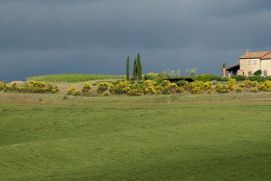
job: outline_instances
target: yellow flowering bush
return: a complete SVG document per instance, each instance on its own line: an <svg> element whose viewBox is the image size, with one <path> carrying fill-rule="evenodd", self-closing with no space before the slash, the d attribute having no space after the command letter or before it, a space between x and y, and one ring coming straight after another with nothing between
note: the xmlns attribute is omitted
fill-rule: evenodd
<svg viewBox="0 0 271 181"><path fill-rule="evenodd" d="M115 83L112 85L112 86L110 91L115 94L127 94L129 92L130 88L130 82L128 81L119 81Z"/></svg>
<svg viewBox="0 0 271 181"><path fill-rule="evenodd" d="M164 87L170 84L170 81L166 80L165 80L161 82L161 86Z"/></svg>
<svg viewBox="0 0 271 181"><path fill-rule="evenodd" d="M249 90L251 91L249 92L258 93L258 91L259 91L257 87L253 87Z"/></svg>
<svg viewBox="0 0 271 181"><path fill-rule="evenodd" d="M243 88L239 87L235 87L234 90L235 92L239 93L243 91Z"/></svg>
<svg viewBox="0 0 271 181"><path fill-rule="evenodd" d="M213 83L210 81L208 81L204 83L204 90L207 91L211 91L212 89Z"/></svg>
<svg viewBox="0 0 271 181"><path fill-rule="evenodd" d="M167 84L164 84L164 86L162 86L162 93L165 94L174 94L178 93L183 92L183 89L179 88L176 83L171 83Z"/></svg>
<svg viewBox="0 0 271 181"><path fill-rule="evenodd" d="M82 91L83 93L87 93L91 90L92 86L92 85L88 83L84 83L83 86Z"/></svg>
<svg viewBox="0 0 271 181"><path fill-rule="evenodd" d="M144 93L142 85L138 84L139 83L135 83L130 85L129 90L127 94L131 96L140 96L144 94Z"/></svg>
<svg viewBox="0 0 271 181"><path fill-rule="evenodd" d="M74 87L70 87L67 93L67 95L74 95L74 94L76 90L76 88Z"/></svg>
<svg viewBox="0 0 271 181"><path fill-rule="evenodd" d="M266 82L262 82L258 84L258 89L262 91L268 92L271 91L271 81L264 81Z"/></svg>
<svg viewBox="0 0 271 181"><path fill-rule="evenodd" d="M78 96L81 95L85 95L85 96L90 94L91 88L92 90L92 86L91 84L86 82L87 83L84 83L81 89L81 91L77 90L73 87L67 92L71 94L70 95Z"/></svg>
<svg viewBox="0 0 271 181"><path fill-rule="evenodd" d="M19 81L14 81L5 85L4 91L9 92L13 92L38 93L55 93L59 91L58 87L44 82L32 81L23 82Z"/></svg>
<svg viewBox="0 0 271 181"><path fill-rule="evenodd" d="M76 96L85 95L89 92L84 92L83 89L84 88L82 88L81 92L79 88L75 88L73 85L72 87L70 87L67 93L67 95L71 95Z"/></svg>
<svg viewBox="0 0 271 181"><path fill-rule="evenodd" d="M143 90L142 89L134 88L136 89L131 89L128 91L128 95L131 96L141 96L143 94Z"/></svg>
<svg viewBox="0 0 271 181"><path fill-rule="evenodd" d="M98 93L102 93L108 90L111 90L109 89L113 86L112 83L106 82L101 82L97 84L97 88L98 86L97 91Z"/></svg>
<svg viewBox="0 0 271 181"><path fill-rule="evenodd" d="M256 81L246 80L242 82L239 86L243 88L247 88L256 87L258 86L258 82Z"/></svg>
<svg viewBox="0 0 271 181"><path fill-rule="evenodd" d="M215 91L218 93L228 93L230 91L229 86L228 84L223 83L219 83L215 85Z"/></svg>
<svg viewBox="0 0 271 181"><path fill-rule="evenodd" d="M195 81L196 82L193 82L189 83L184 86L186 90L187 90L193 94L198 94L206 92L210 92L212 89L212 82Z"/></svg>
<svg viewBox="0 0 271 181"><path fill-rule="evenodd" d="M161 88L162 90L161 86L158 85L156 81L150 80L146 80L146 82L145 80L143 84L144 88L144 93L146 94L157 95L161 93Z"/></svg>
<svg viewBox="0 0 271 181"><path fill-rule="evenodd" d="M0 91L4 89L5 89L6 85L7 84L3 81L0 81Z"/></svg>
<svg viewBox="0 0 271 181"><path fill-rule="evenodd" d="M235 79L231 79L231 77L228 81L228 87L232 92L234 90L237 85L237 81Z"/></svg>

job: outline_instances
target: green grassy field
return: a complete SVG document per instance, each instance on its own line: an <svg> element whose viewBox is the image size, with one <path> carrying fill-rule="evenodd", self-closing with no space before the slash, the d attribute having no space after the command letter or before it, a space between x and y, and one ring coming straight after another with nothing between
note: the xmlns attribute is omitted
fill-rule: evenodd
<svg viewBox="0 0 271 181"><path fill-rule="evenodd" d="M27 78L27 80L31 80L49 82L67 82L71 83L78 82L83 82L93 80L97 80L114 79L124 79L125 77L126 76L114 75L96 74L56 74L54 75L47 75L35 76Z"/></svg>
<svg viewBox="0 0 271 181"><path fill-rule="evenodd" d="M101 97L70 97L66 100L62 100L62 96L58 95L5 94L0 93L0 180L118 180L209 180L271 180L271 95L267 94L213 95L127 97L123 96Z"/></svg>

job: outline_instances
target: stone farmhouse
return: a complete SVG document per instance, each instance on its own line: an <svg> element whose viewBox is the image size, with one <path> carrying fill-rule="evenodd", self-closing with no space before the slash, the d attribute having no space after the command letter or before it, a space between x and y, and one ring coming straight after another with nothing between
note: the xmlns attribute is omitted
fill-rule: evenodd
<svg viewBox="0 0 271 181"><path fill-rule="evenodd" d="M250 51L246 51L244 55L242 55L239 59L239 63L234 65L232 65L223 69L223 74L225 77L229 77L233 75L239 75L248 76L252 76L256 71L261 70L262 74L262 76L271 76L271 51L262 51L256 52Z"/></svg>

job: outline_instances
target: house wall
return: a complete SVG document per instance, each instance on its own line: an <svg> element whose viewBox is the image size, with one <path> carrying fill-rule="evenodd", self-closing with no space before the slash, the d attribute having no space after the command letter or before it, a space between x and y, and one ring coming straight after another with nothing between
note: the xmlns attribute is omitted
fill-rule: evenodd
<svg viewBox="0 0 271 181"><path fill-rule="evenodd" d="M267 60L262 60L261 63L262 70L261 68L263 75L265 75L264 71L266 71L266 75L269 76L271 76L271 59Z"/></svg>
<svg viewBox="0 0 271 181"><path fill-rule="evenodd" d="M242 75L249 76L251 75L249 74L250 72L252 76L256 71L261 69L261 66L260 59L240 59L240 70L238 71L238 75ZM271 69L270 70L271 72Z"/></svg>

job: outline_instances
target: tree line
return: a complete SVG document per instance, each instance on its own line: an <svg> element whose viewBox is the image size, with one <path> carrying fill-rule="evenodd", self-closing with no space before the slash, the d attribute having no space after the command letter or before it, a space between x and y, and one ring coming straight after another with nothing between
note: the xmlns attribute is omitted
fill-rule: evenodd
<svg viewBox="0 0 271 181"><path fill-rule="evenodd" d="M142 80L143 70L142 66L140 53L138 53L136 58L134 60L133 65L133 69L132 69L133 71L132 78L130 76L130 56L127 57L126 66L126 78L128 81L132 79L132 80Z"/></svg>

